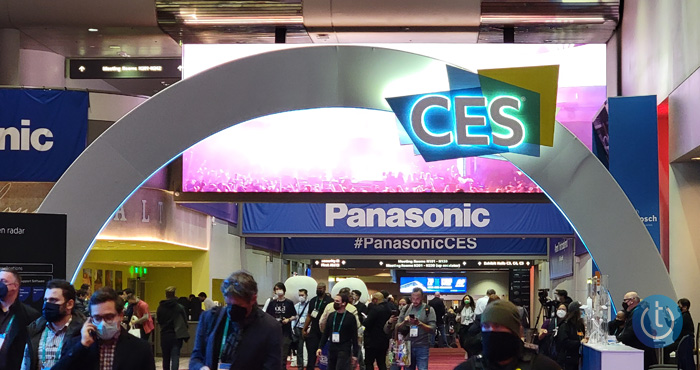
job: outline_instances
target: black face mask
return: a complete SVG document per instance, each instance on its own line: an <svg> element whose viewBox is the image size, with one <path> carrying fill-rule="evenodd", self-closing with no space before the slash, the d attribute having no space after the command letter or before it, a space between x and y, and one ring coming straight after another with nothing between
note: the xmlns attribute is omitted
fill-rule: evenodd
<svg viewBox="0 0 700 370"><path fill-rule="evenodd" d="M233 304L235 305L231 305L227 306L227 313L230 320L234 322L240 322L244 320L242 319L245 319L247 312L246 308Z"/></svg>
<svg viewBox="0 0 700 370"><path fill-rule="evenodd" d="M8 291L8 289L5 283L1 282L0 283L0 299L4 299L7 295Z"/></svg>
<svg viewBox="0 0 700 370"><path fill-rule="evenodd" d="M338 303L334 303L334 305L333 306L336 311L340 309L341 305Z"/></svg>
<svg viewBox="0 0 700 370"><path fill-rule="evenodd" d="M42 314L47 321L51 323L56 322L60 320L66 316L67 312L63 312L60 305L55 303L45 302L42 309Z"/></svg>
<svg viewBox="0 0 700 370"><path fill-rule="evenodd" d="M626 312L629 306L627 302L623 302L622 305L623 308Z"/></svg>
<svg viewBox="0 0 700 370"><path fill-rule="evenodd" d="M522 342L517 336L509 332L482 332L483 355L491 362L501 362L518 356Z"/></svg>
<svg viewBox="0 0 700 370"><path fill-rule="evenodd" d="M316 294L319 298L320 297L324 294L324 291L322 290L316 290Z"/></svg>

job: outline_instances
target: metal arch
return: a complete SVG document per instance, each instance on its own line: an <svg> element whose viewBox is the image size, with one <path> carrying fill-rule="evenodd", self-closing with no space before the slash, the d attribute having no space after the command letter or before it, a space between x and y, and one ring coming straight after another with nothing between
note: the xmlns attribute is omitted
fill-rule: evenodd
<svg viewBox="0 0 700 370"><path fill-rule="evenodd" d="M388 49L354 46L320 46L286 50L249 57L220 66L178 83L151 98L118 121L87 148L58 181L39 208L41 213L63 213L68 215L67 271L74 271L75 278L95 238L120 206L148 177L192 145L228 127L254 118L292 110L328 107L353 107L388 110L383 94L396 81L445 64L428 57ZM652 241L627 198L611 176L586 147L558 123L555 132L555 148L543 147L540 158L509 154L504 156L519 167L544 189L577 229L602 271L610 275L610 290L617 297L632 289L643 295L662 294L675 297L671 280ZM447 86L447 74L434 82L436 86Z"/></svg>

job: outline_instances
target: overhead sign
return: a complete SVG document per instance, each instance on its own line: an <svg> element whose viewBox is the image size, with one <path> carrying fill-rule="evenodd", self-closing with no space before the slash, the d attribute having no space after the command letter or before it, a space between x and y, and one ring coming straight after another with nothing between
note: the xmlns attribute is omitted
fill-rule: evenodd
<svg viewBox="0 0 700 370"><path fill-rule="evenodd" d="M21 181L50 182L57 181L69 166L86 147L88 112L88 92L81 91L23 89L0 89L0 181Z"/></svg>
<svg viewBox="0 0 700 370"><path fill-rule="evenodd" d="M244 234L279 235L326 235L330 234L345 235L453 235L461 236L480 235L518 236L527 235L537 236L546 235L570 235L574 232L568 222L554 205L549 203L531 204L499 204L495 203L481 204L472 203L450 204L355 204L337 203L315 204L292 203L288 204L268 203L252 204L248 203L243 206L243 222L242 229Z"/></svg>
<svg viewBox="0 0 700 370"><path fill-rule="evenodd" d="M534 261L524 260L471 260L467 262L466 267L471 268L528 268L534 265Z"/></svg>
<svg viewBox="0 0 700 370"><path fill-rule="evenodd" d="M426 161L433 161L472 156L486 155L509 152L538 156L540 145L552 145L549 139L553 133L554 114L556 99L550 99L551 95L556 95L558 66L535 67L485 71L478 74L448 66L447 71L451 90L398 97L387 97L386 99L411 142ZM546 94L546 101L541 103L541 93ZM541 122L547 122L544 128Z"/></svg>
<svg viewBox="0 0 700 370"><path fill-rule="evenodd" d="M400 292L406 294L412 293L413 289L418 288L422 289L424 293L466 293L467 289L467 277L450 276L452 277L400 277Z"/></svg>
<svg viewBox="0 0 700 370"><path fill-rule="evenodd" d="M426 237L386 238L368 237L346 238L305 238L284 238L284 255L293 255L339 256L352 255L398 256L403 255L443 255L456 256L479 255L547 255L547 238L480 238L458 237Z"/></svg>
<svg viewBox="0 0 700 370"><path fill-rule="evenodd" d="M117 59L69 59L69 74L71 79L123 79L146 78L160 78L177 79L181 78L182 72L182 63L180 58L121 58Z"/></svg>
<svg viewBox="0 0 700 370"><path fill-rule="evenodd" d="M460 269L466 266L466 261L460 260L430 259L380 259L366 260L332 258L330 259L315 259L311 260L311 266L315 268L374 268L397 269Z"/></svg>

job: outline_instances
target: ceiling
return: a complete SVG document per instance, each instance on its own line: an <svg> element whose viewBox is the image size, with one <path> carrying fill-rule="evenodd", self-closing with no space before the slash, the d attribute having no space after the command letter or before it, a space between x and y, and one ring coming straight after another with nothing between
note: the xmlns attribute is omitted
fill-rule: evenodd
<svg viewBox="0 0 700 370"><path fill-rule="evenodd" d="M520 0L443 0L436 2L417 0L305 0L232 1L208 0L129 0L107 1L67 0L0 0L0 28L19 29L21 48L52 52L68 58L114 58L181 57L181 43L320 43L401 42L502 43L511 36L514 43L606 43L620 21L621 0ZM116 89L129 94L152 95L174 81L148 80L108 80Z"/></svg>

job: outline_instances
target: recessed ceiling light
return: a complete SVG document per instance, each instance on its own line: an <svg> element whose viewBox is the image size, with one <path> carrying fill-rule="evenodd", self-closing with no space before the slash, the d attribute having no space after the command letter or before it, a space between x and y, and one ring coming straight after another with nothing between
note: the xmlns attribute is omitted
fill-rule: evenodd
<svg viewBox="0 0 700 370"><path fill-rule="evenodd" d="M694 161L700 161L700 157L692 157L691 160Z"/></svg>
<svg viewBox="0 0 700 370"><path fill-rule="evenodd" d="M97 32L100 31L96 28L88 28L88 31L91 32Z"/></svg>

